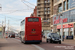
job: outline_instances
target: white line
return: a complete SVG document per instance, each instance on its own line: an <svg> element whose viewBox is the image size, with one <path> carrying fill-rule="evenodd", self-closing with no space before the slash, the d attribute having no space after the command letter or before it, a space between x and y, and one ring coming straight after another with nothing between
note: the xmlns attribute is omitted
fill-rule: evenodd
<svg viewBox="0 0 75 50"><path fill-rule="evenodd" d="M63 43L62 44L68 45L75 46L75 45Z"/></svg>
<svg viewBox="0 0 75 50"><path fill-rule="evenodd" d="M34 44L31 45L33 46L40 50L46 50Z"/></svg>

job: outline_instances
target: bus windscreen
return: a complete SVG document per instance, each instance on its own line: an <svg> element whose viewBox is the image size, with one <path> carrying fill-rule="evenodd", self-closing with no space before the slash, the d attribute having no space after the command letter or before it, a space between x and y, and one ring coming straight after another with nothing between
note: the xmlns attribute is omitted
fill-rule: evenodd
<svg viewBox="0 0 75 50"><path fill-rule="evenodd" d="M38 22L39 20L39 18L28 18L28 22Z"/></svg>

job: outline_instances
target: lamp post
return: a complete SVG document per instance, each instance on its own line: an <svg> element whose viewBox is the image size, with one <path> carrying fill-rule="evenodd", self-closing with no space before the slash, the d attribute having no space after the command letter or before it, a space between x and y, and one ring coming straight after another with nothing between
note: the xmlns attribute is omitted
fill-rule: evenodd
<svg viewBox="0 0 75 50"><path fill-rule="evenodd" d="M3 24L3 20L2 22L2 38L4 38L4 31Z"/></svg>
<svg viewBox="0 0 75 50"><path fill-rule="evenodd" d="M63 23L62 14L61 16L61 42L63 39L63 35L62 37L63 34L63 30L62 32L63 28ZM62 1L62 12L63 14L63 0Z"/></svg>

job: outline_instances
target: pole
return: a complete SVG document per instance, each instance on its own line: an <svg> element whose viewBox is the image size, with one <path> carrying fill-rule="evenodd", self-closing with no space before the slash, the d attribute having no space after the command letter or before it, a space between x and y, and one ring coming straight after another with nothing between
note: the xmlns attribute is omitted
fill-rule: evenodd
<svg viewBox="0 0 75 50"><path fill-rule="evenodd" d="M63 30L62 32L63 28L63 24L62 20L63 20L61 15L61 42L63 39ZM62 14L63 12L63 0L62 1Z"/></svg>
<svg viewBox="0 0 75 50"><path fill-rule="evenodd" d="M2 23L2 39L3 37L3 29L4 31L3 26L3 20Z"/></svg>
<svg viewBox="0 0 75 50"><path fill-rule="evenodd" d="M9 19L8 21L8 36L9 34Z"/></svg>
<svg viewBox="0 0 75 50"><path fill-rule="evenodd" d="M6 27L6 15L5 17L5 29Z"/></svg>
<svg viewBox="0 0 75 50"><path fill-rule="evenodd" d="M5 17L5 38L6 36L6 15Z"/></svg>

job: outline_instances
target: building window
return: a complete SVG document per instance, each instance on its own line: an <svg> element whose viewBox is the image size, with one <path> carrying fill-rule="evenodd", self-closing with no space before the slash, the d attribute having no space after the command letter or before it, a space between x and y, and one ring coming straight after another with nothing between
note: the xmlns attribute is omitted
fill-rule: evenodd
<svg viewBox="0 0 75 50"><path fill-rule="evenodd" d="M47 18L47 20L50 20L50 18Z"/></svg>
<svg viewBox="0 0 75 50"><path fill-rule="evenodd" d="M50 17L49 13L47 16L48 17Z"/></svg>
<svg viewBox="0 0 75 50"><path fill-rule="evenodd" d="M42 8L37 8L39 10Z"/></svg>
<svg viewBox="0 0 75 50"><path fill-rule="evenodd" d="M51 3L47 3L48 7L50 4Z"/></svg>
<svg viewBox="0 0 75 50"><path fill-rule="evenodd" d="M47 3L47 0L45 0L45 3Z"/></svg>
<svg viewBox="0 0 75 50"><path fill-rule="evenodd" d="M40 2L40 0L37 1Z"/></svg>
<svg viewBox="0 0 75 50"><path fill-rule="evenodd" d="M46 6L46 3L43 4Z"/></svg>
<svg viewBox="0 0 75 50"><path fill-rule="evenodd" d="M54 0L54 3L56 3L61 0Z"/></svg>
<svg viewBox="0 0 75 50"><path fill-rule="evenodd" d="M39 7L41 4L38 4Z"/></svg>
<svg viewBox="0 0 75 50"><path fill-rule="evenodd" d="M46 15L43 16L46 17Z"/></svg>
<svg viewBox="0 0 75 50"><path fill-rule="evenodd" d="M67 0L68 4L66 5L68 6L67 9L70 9L70 0Z"/></svg>
<svg viewBox="0 0 75 50"><path fill-rule="evenodd" d="M66 0L64 3L64 10L66 10Z"/></svg>
<svg viewBox="0 0 75 50"><path fill-rule="evenodd" d="M58 12L62 12L62 4L59 4L58 11Z"/></svg>
<svg viewBox="0 0 75 50"><path fill-rule="evenodd" d="M50 2L50 0L47 1Z"/></svg>
<svg viewBox="0 0 75 50"><path fill-rule="evenodd" d="M46 10L45 13L46 14L47 14Z"/></svg>
<svg viewBox="0 0 75 50"><path fill-rule="evenodd" d="M40 11L37 12L40 13Z"/></svg>
<svg viewBox="0 0 75 50"><path fill-rule="evenodd" d="M38 15L39 18L41 15Z"/></svg>
<svg viewBox="0 0 75 50"><path fill-rule="evenodd" d="M50 11L48 11L48 14L50 14Z"/></svg>
<svg viewBox="0 0 75 50"><path fill-rule="evenodd" d="M46 18L43 18L43 20L46 20Z"/></svg>
<svg viewBox="0 0 75 50"><path fill-rule="evenodd" d="M44 9L47 10L47 8Z"/></svg>
<svg viewBox="0 0 75 50"><path fill-rule="evenodd" d="M47 9L50 10L50 8Z"/></svg>

